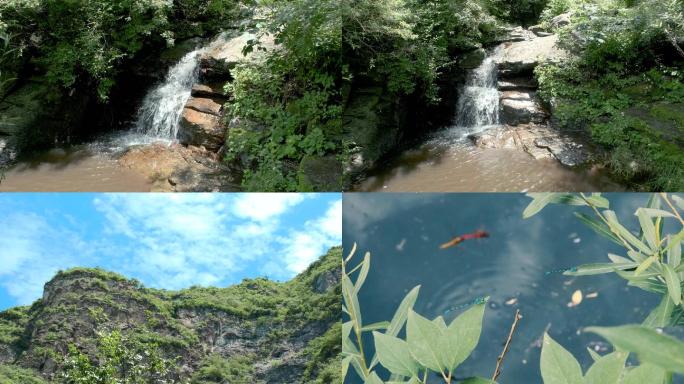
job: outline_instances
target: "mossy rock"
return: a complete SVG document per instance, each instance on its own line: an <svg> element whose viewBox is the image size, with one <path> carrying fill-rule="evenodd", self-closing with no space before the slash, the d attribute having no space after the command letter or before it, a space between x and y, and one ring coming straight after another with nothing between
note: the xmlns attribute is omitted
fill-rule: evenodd
<svg viewBox="0 0 684 384"><path fill-rule="evenodd" d="M459 61L459 67L466 69L472 69L476 68L480 66L484 60L486 56L486 51L481 48L475 50L464 53L461 57Z"/></svg>

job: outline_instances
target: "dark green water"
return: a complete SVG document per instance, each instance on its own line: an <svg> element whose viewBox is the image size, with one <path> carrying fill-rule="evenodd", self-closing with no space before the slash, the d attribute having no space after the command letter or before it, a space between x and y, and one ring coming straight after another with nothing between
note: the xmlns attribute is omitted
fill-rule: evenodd
<svg viewBox="0 0 684 384"><path fill-rule="evenodd" d="M551 336L575 355L586 372L591 362L587 347L605 352L609 345L596 335L581 333L582 328L593 325L612 326L642 322L659 301L659 296L627 286L625 281L614 274L582 277L571 277L556 273L547 276L545 272L591 262L607 262L607 252L622 254L620 247L597 235L578 221L572 214L577 208L565 206L550 206L532 219L522 220L521 213L530 200L521 194L345 194L343 225L344 246L347 251L355 241L358 245L357 261L366 250L372 253L371 271L359 297L365 325L390 319L402 298L414 285L423 285L414 310L432 319L452 307L461 305L483 296L491 296L486 312L482 335L475 351L457 370L456 377L480 376L491 377L517 308L523 316L506 359L499 383L542 383L539 371L540 338L547 327ZM633 212L649 198L643 194L607 194L612 208L628 228L636 230L637 222ZM479 229L487 230L491 238L468 241L447 250L438 249L439 245L460 234L472 232ZM597 291L598 297L584 300L579 306L568 308L572 293L578 288L585 294ZM446 314L447 324L464 309ZM372 351L372 339L368 338L364 346ZM346 383L361 383L358 378L349 378ZM515 305L504 304L512 298L518 299ZM442 382L435 376L431 383Z"/></svg>

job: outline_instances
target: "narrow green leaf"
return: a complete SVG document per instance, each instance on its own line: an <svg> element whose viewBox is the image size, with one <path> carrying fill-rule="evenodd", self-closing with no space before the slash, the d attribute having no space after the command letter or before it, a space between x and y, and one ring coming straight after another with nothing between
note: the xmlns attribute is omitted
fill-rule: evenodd
<svg viewBox="0 0 684 384"><path fill-rule="evenodd" d="M366 252L363 259L361 268L354 287L354 291L357 295L366 280L370 267L370 253Z"/></svg>
<svg viewBox="0 0 684 384"><path fill-rule="evenodd" d="M618 384L624 368L629 353L617 351L601 357L590 367L585 377L585 384Z"/></svg>
<svg viewBox="0 0 684 384"><path fill-rule="evenodd" d="M349 366L351 362L352 358L351 356L347 356L342 359L342 377L343 379L347 377L347 374Z"/></svg>
<svg viewBox="0 0 684 384"><path fill-rule="evenodd" d="M497 383L489 379L478 377L471 377L471 378L464 379L466 380L460 382L460 384L495 384Z"/></svg>
<svg viewBox="0 0 684 384"><path fill-rule="evenodd" d="M351 362L351 366L352 366L359 377L363 379L366 379L367 373L363 370L362 365L362 361L360 356L352 356Z"/></svg>
<svg viewBox="0 0 684 384"><path fill-rule="evenodd" d="M546 332L544 336L540 362L541 372L544 384L584 384L582 372L579 364L575 358L564 348L552 339Z"/></svg>
<svg viewBox="0 0 684 384"><path fill-rule="evenodd" d="M533 198L532 202L527 206L523 212L523 218L525 219L529 218L533 216L539 212L547 205L553 202L557 198L558 194L554 193L531 193L527 195Z"/></svg>
<svg viewBox="0 0 684 384"><path fill-rule="evenodd" d="M595 193L588 197L587 196L587 201L591 204L598 208L604 209L608 209L609 207L609 201L605 198L598 194Z"/></svg>
<svg viewBox="0 0 684 384"><path fill-rule="evenodd" d="M682 293L681 292L681 282L678 275L671 266L667 264L663 264L663 274L665 278L670 296L675 305L680 305Z"/></svg>
<svg viewBox="0 0 684 384"><path fill-rule="evenodd" d="M630 250L630 251L627 252L628 256L634 260L636 262L640 263L646 260L648 256L643 255L639 252Z"/></svg>
<svg viewBox="0 0 684 384"><path fill-rule="evenodd" d="M371 372L364 382L364 384L384 384L383 382L378 376L375 372Z"/></svg>
<svg viewBox="0 0 684 384"><path fill-rule="evenodd" d="M656 256L652 256L643 261L636 269L634 272L634 276L638 276L646 271L650 268L653 263L657 261L657 257Z"/></svg>
<svg viewBox="0 0 684 384"><path fill-rule="evenodd" d="M373 330L375 346L377 355L381 364L393 374L410 377L418 375L418 364L411 356L408 345L405 341L393 336L386 335Z"/></svg>
<svg viewBox="0 0 684 384"><path fill-rule="evenodd" d="M641 362L655 364L670 372L684 373L684 343L674 338L660 333L653 329L637 325L628 325L617 327L592 327L586 328L586 331L598 334L606 339L616 347L637 354Z"/></svg>
<svg viewBox="0 0 684 384"><path fill-rule="evenodd" d="M472 352L478 344L482 329L482 324L485 308L485 304L478 304L473 306L463 313L454 319L447 329L448 349L447 371L453 372Z"/></svg>
<svg viewBox="0 0 684 384"><path fill-rule="evenodd" d="M636 212L641 228L643 235L651 249L657 249L658 245L655 226L651 218L646 214L642 208L638 208Z"/></svg>
<svg viewBox="0 0 684 384"><path fill-rule="evenodd" d="M675 217L672 213L665 211L661 209L647 208L642 208L638 208L641 210L648 216L652 218L658 217L667 218L671 218Z"/></svg>
<svg viewBox="0 0 684 384"><path fill-rule="evenodd" d="M412 357L422 365L436 372L444 372L445 368L441 352L446 349L445 344L445 336L438 325L416 313L412 309L409 310L406 328L408 346Z"/></svg>
<svg viewBox="0 0 684 384"><path fill-rule="evenodd" d="M369 331L373 331L378 330L385 329L389 326L389 322L387 321L381 321L383 322L379 322L368 325L363 326L362 331L366 332Z"/></svg>
<svg viewBox="0 0 684 384"><path fill-rule="evenodd" d="M650 364L643 364L630 370L625 374L623 379L622 384L637 384L656 383L658 384L665 383L666 375L666 371L656 365Z"/></svg>
<svg viewBox="0 0 684 384"><path fill-rule="evenodd" d="M343 275L342 282L342 288L343 296L345 303L347 309L353 322L354 328L359 328L357 329L360 333L360 328L362 321L360 309L357 295L354 289L354 286L348 276Z"/></svg>
<svg viewBox="0 0 684 384"><path fill-rule="evenodd" d="M645 244L637 238L628 230L620 224L616 215L613 211L607 210L602 212L604 216L613 230L619 233L621 237L633 246L639 249L643 253L649 255L653 253L651 249Z"/></svg>
<svg viewBox="0 0 684 384"><path fill-rule="evenodd" d="M678 267L681 263L681 241L676 240L672 237L668 237L668 248L667 246L668 263L674 268ZM675 242L675 244L671 243Z"/></svg>
<svg viewBox="0 0 684 384"><path fill-rule="evenodd" d="M574 271L567 271L563 273L564 275L577 276L593 275L609 273L614 272L617 270L624 270L629 269L636 268L640 265L631 261L627 263L600 263L586 264L578 266Z"/></svg>
<svg viewBox="0 0 684 384"><path fill-rule="evenodd" d="M586 225L596 232L598 234L609 239L617 244L622 245L622 241L616 236L604 222L582 213L574 212L575 216Z"/></svg>
<svg viewBox="0 0 684 384"><path fill-rule="evenodd" d="M662 328L670 325L673 310L675 306L669 295L664 295L659 305L653 310L651 312L642 324L647 327L652 328Z"/></svg>
<svg viewBox="0 0 684 384"><path fill-rule="evenodd" d="M615 255L615 254L608 253L608 256L610 260L614 263L620 264L621 263L630 263L633 261L629 259L622 256Z"/></svg>

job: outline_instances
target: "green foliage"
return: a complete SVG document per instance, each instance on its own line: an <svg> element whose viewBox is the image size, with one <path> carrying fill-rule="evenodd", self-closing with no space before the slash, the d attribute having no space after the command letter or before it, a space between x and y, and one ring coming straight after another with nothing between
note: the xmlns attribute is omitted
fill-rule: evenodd
<svg viewBox="0 0 684 384"><path fill-rule="evenodd" d="M647 327L633 325L617 327L588 327L586 331L596 333L604 337L615 346L616 351L603 356L591 353L595 361L584 376L579 364L573 356L547 334L544 335L540 364L544 384L636 384L646 382L650 383L667 384L672 383L672 373L681 373L684 366L684 343ZM639 366L625 366L629 352L636 354L641 362Z"/></svg>
<svg viewBox="0 0 684 384"><path fill-rule="evenodd" d="M620 222L614 211L609 210L609 202L599 194L588 196L584 194L575 195L554 193L530 194L533 200L525 210L522 216L530 217L542 210L547 204L556 203L589 207L597 218L592 218L586 215L579 216L584 223L601 235L624 247L627 257L609 254L610 263L603 263L578 266L564 274L577 276L610 273L615 273L627 280L629 285L638 287L647 291L665 295L662 302L643 323L653 327L661 327L679 324L682 301L681 285L684 278L684 267L681 256L682 241L684 240L684 221L681 214L684 209L684 200L680 196L663 194L654 195L645 206L637 209L635 213L640 229L640 235L636 236ZM665 220L671 221L676 225L681 225L677 231L664 234Z"/></svg>
<svg viewBox="0 0 684 384"><path fill-rule="evenodd" d="M340 88L341 78L341 26L338 8L339 2L331 0L296 0L270 3L272 10L257 33L262 36L271 35L279 45L277 49L265 53L268 58L263 62L240 65L232 71L234 79L227 87L233 99L226 105L230 120L240 122L228 132L227 161L239 161L247 168L242 182L247 190L272 191L291 191L299 189L296 174L297 166L305 155L324 155L338 150L339 145L341 102ZM248 45L244 50L265 49L259 45Z"/></svg>
<svg viewBox="0 0 684 384"><path fill-rule="evenodd" d="M69 353L64 362L64 370L62 374L63 383L68 384L143 384L172 383L177 382L170 378L173 366L173 361L165 359L161 356L157 346L151 343L141 343L122 335L118 330L107 333L100 334L98 340L98 349L96 355L93 359L82 352L73 344L69 346Z"/></svg>
<svg viewBox="0 0 684 384"><path fill-rule="evenodd" d="M200 367L193 375L189 384L229 383L234 384L249 384L253 382L254 356L237 356L229 359L225 359L217 355L214 355L203 361Z"/></svg>
<svg viewBox="0 0 684 384"><path fill-rule="evenodd" d="M506 21L518 24L529 25L535 24L539 18L542 12L545 8L548 0L488 0L488 7L492 13L494 15ZM558 1L552 1L551 3L555 6Z"/></svg>
<svg viewBox="0 0 684 384"><path fill-rule="evenodd" d="M0 384L46 384L47 382L34 371L13 366L0 364Z"/></svg>
<svg viewBox="0 0 684 384"><path fill-rule="evenodd" d="M684 126L680 117L671 114L684 100L684 52L679 45L684 37L684 5L679 1L640 1L629 7L622 1L552 2L547 9L549 18L560 10L571 10L573 24L560 31L560 45L575 54L576 58L557 64L544 64L535 69L540 85L540 96L553 107L555 116L563 130L591 135L592 139L607 151L606 160L614 174L640 189L655 190L679 190L683 188L684 172ZM667 111L663 117L663 108Z"/></svg>
<svg viewBox="0 0 684 384"><path fill-rule="evenodd" d="M404 298L395 313L391 321L367 325L363 324L362 315L357 295L364 283L370 268L370 254L366 253L362 262L348 272L346 268L355 253L355 247L342 263L343 274L342 278L343 312L348 319L342 326L342 348L343 362L342 375L346 378L350 365L358 376L368 383L383 383L377 368L378 363L391 373L391 379L386 383L424 383L430 372L439 373L446 383L451 383L456 368L472 353L480 338L485 307L485 303L476 304L457 317L448 325L441 315L431 321L412 310L421 286L414 287ZM369 359L364 350L362 333L372 332L375 345L375 354ZM485 379L474 378L464 381L474 383L494 383ZM405 325L406 331L405 340L397 336ZM356 281L352 282L351 275L357 271Z"/></svg>

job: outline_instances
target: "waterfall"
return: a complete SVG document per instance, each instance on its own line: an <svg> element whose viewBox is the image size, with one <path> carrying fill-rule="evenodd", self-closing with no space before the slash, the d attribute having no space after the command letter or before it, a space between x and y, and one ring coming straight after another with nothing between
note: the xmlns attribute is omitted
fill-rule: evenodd
<svg viewBox="0 0 684 384"><path fill-rule="evenodd" d="M179 122L183 108L191 95L192 86L197 82L199 71L199 56L202 49L196 49L186 55L170 69L163 82L152 89L145 97L139 110L135 127L136 131L152 137L172 140L176 138Z"/></svg>
<svg viewBox="0 0 684 384"><path fill-rule="evenodd" d="M499 121L499 93L497 87L497 65L494 58L496 52L484 60L480 66L470 71L467 77L466 82L460 90L457 108L456 126L460 128L468 128L468 131L481 130L489 126L497 125Z"/></svg>

